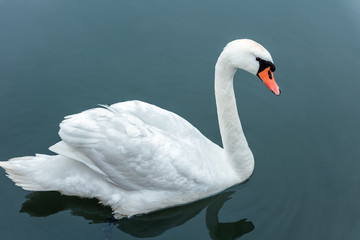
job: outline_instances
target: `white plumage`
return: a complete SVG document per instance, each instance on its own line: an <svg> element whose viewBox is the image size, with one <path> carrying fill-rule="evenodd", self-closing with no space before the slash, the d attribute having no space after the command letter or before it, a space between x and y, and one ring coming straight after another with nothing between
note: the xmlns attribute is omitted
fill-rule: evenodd
<svg viewBox="0 0 360 240"><path fill-rule="evenodd" d="M146 213L167 207L191 202L216 193L245 180L251 175L254 166L253 157L245 139L237 113L235 99L232 86L232 77L238 67L255 74L253 68L259 69L259 62L248 59L248 52L252 53L251 58L259 57L272 62L270 54L258 44L250 40L238 40L230 43L225 48L216 65L215 88L220 127L224 149L211 142L189 123L178 115L150 104L139 101L129 101L92 109L66 117L60 125L59 134L62 140L49 148L58 155L53 156L37 154L33 157L14 158L0 164L15 183L25 189L35 191L47 191L54 190L66 195L73 195L83 197L95 197L103 204L111 206L117 217ZM240 62L250 63L249 67Z"/></svg>

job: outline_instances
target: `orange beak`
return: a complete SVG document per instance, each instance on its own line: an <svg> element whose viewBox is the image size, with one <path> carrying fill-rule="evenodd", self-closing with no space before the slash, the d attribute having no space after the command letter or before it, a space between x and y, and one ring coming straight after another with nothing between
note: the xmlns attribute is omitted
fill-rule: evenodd
<svg viewBox="0 0 360 240"><path fill-rule="evenodd" d="M270 69L270 67L267 67L262 71L257 74L258 76L273 93L278 96L279 94L280 96L280 90L274 78L273 73Z"/></svg>

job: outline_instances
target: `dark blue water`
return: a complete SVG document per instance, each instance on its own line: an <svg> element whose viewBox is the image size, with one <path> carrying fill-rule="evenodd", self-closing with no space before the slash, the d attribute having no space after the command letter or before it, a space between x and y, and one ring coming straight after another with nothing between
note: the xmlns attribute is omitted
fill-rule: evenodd
<svg viewBox="0 0 360 240"><path fill-rule="evenodd" d="M215 143L221 144L217 121L213 88L214 65L219 54L227 42L239 38L251 38L261 43L270 51L277 67L275 77L282 90L282 95L276 98L262 83L248 73L237 72L235 86L240 116L249 144L255 156L256 165L254 174L249 181L214 197L181 207L115 222L111 218L111 211L92 200L61 196L56 193L30 193L15 186L0 170L0 239L134 239L138 238L173 239L360 239L360 135L359 80L360 58L360 4L357 0L252 1L248 0L208 1L131 0L126 1L64 0L0 0L0 160L37 153L50 153L47 148L58 141L58 125L64 116L103 104L135 99L146 101L172 111L184 117Z"/></svg>

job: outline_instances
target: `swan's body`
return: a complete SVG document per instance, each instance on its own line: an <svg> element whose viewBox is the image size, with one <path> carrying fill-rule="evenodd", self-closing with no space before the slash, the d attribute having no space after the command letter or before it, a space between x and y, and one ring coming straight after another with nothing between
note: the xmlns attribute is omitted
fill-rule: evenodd
<svg viewBox="0 0 360 240"><path fill-rule="evenodd" d="M55 190L67 195L98 198L103 204L111 206L117 216L130 216L190 202L212 195L245 180L252 174L254 167L254 159L243 133L237 110L233 86L233 77L238 67L263 78L260 68L273 67L271 56L262 46L250 40L235 40L227 45L217 61L215 72L215 90L220 129L224 148L218 146L206 138L194 127L180 116L150 104L138 101L129 101L88 110L81 113L69 116L60 124L59 136L63 140L49 148L58 155L51 156L38 154L34 157L26 157L14 158L6 162L0 162L0 166L4 168L14 182L26 190L45 191ZM271 90L278 95L279 91L275 86L265 82Z"/></svg>

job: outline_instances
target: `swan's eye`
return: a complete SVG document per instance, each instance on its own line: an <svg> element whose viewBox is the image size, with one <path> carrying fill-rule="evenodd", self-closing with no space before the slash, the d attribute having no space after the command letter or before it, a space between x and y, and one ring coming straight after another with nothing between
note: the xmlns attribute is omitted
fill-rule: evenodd
<svg viewBox="0 0 360 240"><path fill-rule="evenodd" d="M269 67L270 67L271 72L275 72L276 68L274 64L272 62L264 60L258 57L256 59L259 63L259 68L258 73ZM269 73L269 77L270 75L272 73Z"/></svg>

